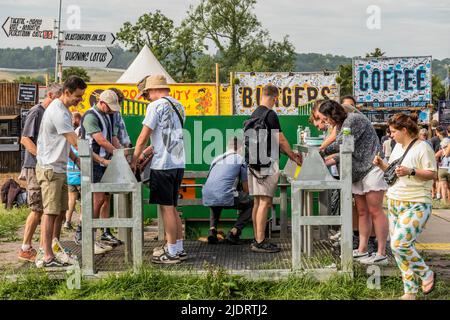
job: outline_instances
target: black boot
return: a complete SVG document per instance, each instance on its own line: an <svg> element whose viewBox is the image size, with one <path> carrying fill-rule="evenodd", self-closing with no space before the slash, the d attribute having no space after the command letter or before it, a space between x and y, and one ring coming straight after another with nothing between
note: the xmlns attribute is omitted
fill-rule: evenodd
<svg viewBox="0 0 450 320"><path fill-rule="evenodd" d="M217 230L215 228L211 228L209 231L208 238L208 243L211 244L216 244L218 243Z"/></svg>
<svg viewBox="0 0 450 320"><path fill-rule="evenodd" d="M108 228L106 228L101 236L101 241L103 241L109 244L114 246L121 245L122 243L122 241L118 239L113 235L110 233L110 229Z"/></svg>

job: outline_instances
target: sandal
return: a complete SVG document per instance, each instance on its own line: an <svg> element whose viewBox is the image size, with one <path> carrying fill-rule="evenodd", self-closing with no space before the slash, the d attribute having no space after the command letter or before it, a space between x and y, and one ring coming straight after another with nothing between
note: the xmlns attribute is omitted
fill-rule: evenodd
<svg viewBox="0 0 450 320"><path fill-rule="evenodd" d="M433 272L433 278L432 276L433 280L432 278L433 283L431 287L428 291L423 290L424 286L424 285L423 283L422 286L423 294L426 295L430 294L434 289L435 288L436 280L437 276L435 272ZM425 286L428 286L430 284L430 280L426 285Z"/></svg>
<svg viewBox="0 0 450 320"><path fill-rule="evenodd" d="M398 299L400 300L416 300L416 295L414 294L405 294Z"/></svg>

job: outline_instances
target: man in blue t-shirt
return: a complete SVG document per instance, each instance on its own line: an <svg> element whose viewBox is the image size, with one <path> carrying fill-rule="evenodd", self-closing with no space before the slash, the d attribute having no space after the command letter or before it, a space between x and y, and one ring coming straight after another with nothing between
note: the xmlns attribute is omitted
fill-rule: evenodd
<svg viewBox="0 0 450 320"><path fill-rule="evenodd" d="M233 227L228 233L226 238L229 243L234 244L239 244L239 238L246 223L250 221L252 216L253 201L250 199L247 180L247 167L244 162L244 158L239 154L242 149L242 143L237 137L233 137L229 142L228 148L227 152L217 157L212 161L207 180L202 190L202 195L203 205L210 207L211 211L210 218L210 228L208 238L209 244L214 244L218 242L217 233L217 227L222 209L235 209L239 210L239 215L237 220ZM240 194L237 190L240 183L242 187Z"/></svg>

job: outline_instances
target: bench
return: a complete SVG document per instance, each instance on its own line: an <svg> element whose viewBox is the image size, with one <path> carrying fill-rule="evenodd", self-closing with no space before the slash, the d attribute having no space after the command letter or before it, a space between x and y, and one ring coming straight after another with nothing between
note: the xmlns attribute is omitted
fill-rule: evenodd
<svg viewBox="0 0 450 320"><path fill-rule="evenodd" d="M273 198L273 205L271 211L271 231L280 231L280 238L288 238L288 228L287 209L288 203L287 188L290 187L290 183L288 183L287 178L281 173L278 185L280 189L280 196ZM208 171L185 171L184 174L183 179L197 179L206 178L208 175ZM201 198L197 198L193 199L178 199L178 207L189 206L202 206L203 204ZM164 240L165 235L164 234L163 220L161 214L160 205L157 206L158 230L158 240ZM198 188L203 188L203 183L182 183L180 188L187 188L191 187ZM275 205L280 205L280 223L277 224ZM199 218L198 221L206 221L206 218Z"/></svg>

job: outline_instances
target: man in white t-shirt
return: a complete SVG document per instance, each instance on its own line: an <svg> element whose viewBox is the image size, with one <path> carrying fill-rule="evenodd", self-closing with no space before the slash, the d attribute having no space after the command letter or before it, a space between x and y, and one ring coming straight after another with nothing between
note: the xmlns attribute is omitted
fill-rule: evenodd
<svg viewBox="0 0 450 320"><path fill-rule="evenodd" d="M66 172L67 160L69 156L70 145L77 146L77 138L72 125L72 116L68 108L77 105L82 101L82 97L87 86L81 78L72 75L64 84L62 96L54 100L47 108L42 119L37 144L37 158L36 175L42 191L44 214L41 221L41 244L43 248L43 267L60 267L65 265L65 263L56 258L52 248L52 235L58 237L66 210L68 209L68 190L66 178ZM79 159L70 151L70 158L79 165ZM35 261L38 263L39 259Z"/></svg>
<svg viewBox="0 0 450 320"><path fill-rule="evenodd" d="M156 263L169 264L177 263L187 258L183 247L181 219L176 209L179 189L183 178L185 165L185 155L182 129L185 121L185 111L183 106L175 99L169 96L170 90L165 77L161 75L153 75L144 79L142 85L140 94L153 102L148 105L141 133L137 141L132 163L133 170L135 170L138 159L152 156L150 180L150 203L160 205L167 241L167 250L163 248L154 252L152 261ZM143 152L150 137L154 152L152 155Z"/></svg>

